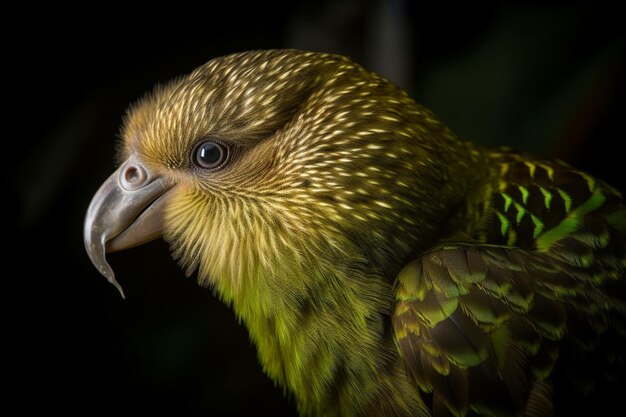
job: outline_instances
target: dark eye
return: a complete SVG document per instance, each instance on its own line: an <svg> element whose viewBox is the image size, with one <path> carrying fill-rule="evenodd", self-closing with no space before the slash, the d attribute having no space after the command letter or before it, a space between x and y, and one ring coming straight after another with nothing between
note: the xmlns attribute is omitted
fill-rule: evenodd
<svg viewBox="0 0 626 417"><path fill-rule="evenodd" d="M195 164L202 168L209 169L216 169L221 167L227 159L228 153L226 147L218 143L211 141L204 141L195 150L194 160Z"/></svg>

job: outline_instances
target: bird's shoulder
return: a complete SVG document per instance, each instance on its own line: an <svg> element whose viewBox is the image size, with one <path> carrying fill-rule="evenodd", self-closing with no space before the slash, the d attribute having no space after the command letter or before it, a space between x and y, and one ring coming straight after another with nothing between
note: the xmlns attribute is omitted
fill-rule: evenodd
<svg viewBox="0 0 626 417"><path fill-rule="evenodd" d="M618 229L622 235L626 233L626 212L620 192L606 183L583 171L579 170L560 160L551 160L503 149L488 152L489 160L493 165L496 172L488 198L483 201L484 207L481 225L473 236L479 242L517 247L530 250L546 250L558 239L575 230L586 227L582 224L591 217L596 217Z"/></svg>
<svg viewBox="0 0 626 417"><path fill-rule="evenodd" d="M626 309L624 270L626 255L624 240L626 212L619 192L608 185L562 162L538 159L506 151L494 152L491 157L498 171L488 198L484 201L485 225L472 235L466 234L456 242L453 238L440 242L408 264L398 275L395 285L396 300L392 318L396 344L420 391L432 394L432 405L435 415L465 415L471 410L488 415L518 415L523 409L533 408L549 415L552 408L548 379L564 346L579 357L592 350L623 346ZM607 359L604 364L591 364L597 374L612 366ZM621 332L618 343L609 343L605 338ZM610 332L605 331L610 324L616 327ZM617 355L605 354L603 360Z"/></svg>

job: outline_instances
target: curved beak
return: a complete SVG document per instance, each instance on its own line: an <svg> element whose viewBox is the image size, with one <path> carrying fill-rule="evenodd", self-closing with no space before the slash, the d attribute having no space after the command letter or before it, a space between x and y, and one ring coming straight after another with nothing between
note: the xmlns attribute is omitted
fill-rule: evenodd
<svg viewBox="0 0 626 417"><path fill-rule="evenodd" d="M120 294L124 298L123 290L116 280L112 269L106 260L105 252L114 252L137 246L162 236L164 210L171 186L160 177L154 176L135 158L131 157L122 164L102 185L92 199L86 214L83 233L85 248L93 264L104 277L119 290Z"/></svg>

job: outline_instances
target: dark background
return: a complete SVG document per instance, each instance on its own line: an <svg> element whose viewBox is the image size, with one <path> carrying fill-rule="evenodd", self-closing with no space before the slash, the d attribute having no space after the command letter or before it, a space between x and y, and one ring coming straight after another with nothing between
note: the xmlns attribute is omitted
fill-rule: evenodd
<svg viewBox="0 0 626 417"><path fill-rule="evenodd" d="M246 333L226 307L179 270L161 241L108 257L129 299L123 301L90 264L82 244L82 220L91 196L113 168L116 137L125 108L155 85L192 70L212 57L249 49L293 47L346 54L409 90L412 96L435 111L460 136L485 145L502 145L564 159L625 190L624 157L624 17L614 8L597 4L552 2L541 3L424 4L410 1L344 1L257 3L226 2L206 12L179 3L133 16L126 9L62 10L27 10L15 17L18 29L3 29L4 97L5 101L4 206L8 228L4 261L5 301L5 380L10 386L9 396L23 412L43 410L72 414L129 413L179 415L295 415L294 407L262 373Z"/></svg>

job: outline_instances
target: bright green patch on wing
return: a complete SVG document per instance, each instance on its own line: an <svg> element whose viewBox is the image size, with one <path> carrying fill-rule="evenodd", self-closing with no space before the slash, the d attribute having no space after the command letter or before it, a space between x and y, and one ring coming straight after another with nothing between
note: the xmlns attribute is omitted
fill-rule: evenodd
<svg viewBox="0 0 626 417"><path fill-rule="evenodd" d="M560 189L558 189L558 191L560 195L564 202L565 206L566 213L569 213L571 209L572 204L572 200L570 196L564 191Z"/></svg>
<svg viewBox="0 0 626 417"><path fill-rule="evenodd" d="M509 227L510 226L509 221L503 214L498 211L496 211L496 213L501 223L501 234L503 237L506 236L507 231Z"/></svg>
<svg viewBox="0 0 626 417"><path fill-rule="evenodd" d="M546 209L550 210L551 206L551 202L553 197L551 193L546 189L542 187L539 187L539 188L541 192L544 197L544 204L546 208Z"/></svg>
<svg viewBox="0 0 626 417"><path fill-rule="evenodd" d="M530 192L529 194L529 192L527 188L522 186L518 186L518 188L519 190L522 195L522 200L523 204L527 204Z"/></svg>
<svg viewBox="0 0 626 417"><path fill-rule="evenodd" d="M599 208L604 202L606 198L600 190L596 190L587 201L569 213L567 217L558 225L539 236L536 241L537 250L546 251L557 240L575 231L579 228L581 221L585 215ZM559 191L561 195L565 194L569 198L566 193ZM571 199L569 199L569 203L571 206Z"/></svg>
<svg viewBox="0 0 626 417"><path fill-rule="evenodd" d="M526 213L526 209L521 205L517 203L514 203L517 210L516 220L516 224L518 224L518 226L523 219Z"/></svg>
<svg viewBox="0 0 626 417"><path fill-rule="evenodd" d="M542 232L544 228L545 227L543 222L536 216L531 214L531 219L535 226L533 233L533 238L537 238Z"/></svg>
<svg viewBox="0 0 626 417"><path fill-rule="evenodd" d="M515 246L515 244L517 240L517 234L515 230L511 228L509 231L508 236L507 245L511 246Z"/></svg>
<svg viewBox="0 0 626 417"><path fill-rule="evenodd" d="M513 201L512 197L506 193L502 192L504 193L501 193L502 196L505 201L504 208L504 212L508 212L509 209L511 204Z"/></svg>

